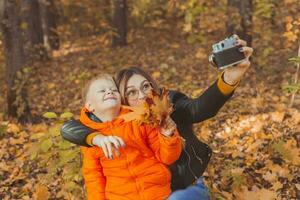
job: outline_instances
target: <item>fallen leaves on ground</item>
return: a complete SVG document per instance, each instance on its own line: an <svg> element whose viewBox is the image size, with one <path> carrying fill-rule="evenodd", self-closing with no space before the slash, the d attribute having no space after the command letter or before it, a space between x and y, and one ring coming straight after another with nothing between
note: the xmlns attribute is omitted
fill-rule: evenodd
<svg viewBox="0 0 300 200"><path fill-rule="evenodd" d="M212 193L212 199L260 199L269 200L278 199L287 200L300 199L299 161L300 133L300 120L299 97L296 96L294 109L287 109L289 97L282 92L280 85L285 80L278 80L278 73L269 73L267 77L260 75L259 70L250 69L238 87L233 97L219 112L217 116L196 126L196 132L199 138L211 146L214 153L205 176ZM41 118L45 112L66 113L59 118L68 118L72 115L66 111L79 114L82 104L80 90L85 80L100 72L113 73L124 66L141 65L155 77L168 89L174 89L194 97L200 95L217 77L217 72L209 66L205 55L210 47L211 39L200 48L196 45L189 45L180 38L174 43L174 38L163 37L161 32L152 31L148 39L143 32L136 32L135 42L126 47L113 50L104 46L99 46L98 39L82 38L67 47L63 45L61 50L56 52L52 61L43 63L41 67L35 68L35 74L28 82L32 114ZM11 120L6 120L2 112L0 115L0 200L45 198L56 199L83 199L84 193L83 182L76 182L82 189L76 193L68 193L66 187L74 187L74 181L63 183L62 172L80 173L80 169L73 166L68 166L52 177L55 181L48 179L49 172L46 167L39 167L36 162L31 159L30 149L35 147L33 142L49 133L57 134L56 128L51 126L48 119L41 123L21 125ZM44 151L49 150L50 141L46 141L43 145ZM284 78L291 77L291 72L284 72ZM62 152L61 157L68 157L68 152ZM143 108L136 113L145 113ZM5 102L1 94L0 103ZM57 166L59 163L49 162ZM52 117L54 113L47 113ZM156 42L158 37L161 42ZM136 115L131 118L136 120ZM60 148L65 148L63 143ZM156 112L160 113L160 107Z"/></svg>

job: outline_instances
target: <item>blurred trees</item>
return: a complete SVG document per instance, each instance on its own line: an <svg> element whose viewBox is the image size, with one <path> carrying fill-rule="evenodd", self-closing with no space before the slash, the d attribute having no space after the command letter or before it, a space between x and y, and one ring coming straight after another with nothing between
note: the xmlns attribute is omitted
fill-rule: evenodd
<svg viewBox="0 0 300 200"><path fill-rule="evenodd" d="M227 14L228 18L227 21L227 31L228 35L232 35L234 33L238 34L240 37L247 41L248 45L251 46L252 42L252 25L253 5L253 1L251 0L245 0L241 1L237 0L228 0L227 5ZM235 17L239 18L239 24L235 24L234 20L231 19Z"/></svg>
<svg viewBox="0 0 300 200"><path fill-rule="evenodd" d="M115 33L113 37L112 45L115 46L122 46L126 45L127 41L127 9L126 0L114 0L113 2L114 12L112 21L112 25L115 31Z"/></svg>
<svg viewBox="0 0 300 200"><path fill-rule="evenodd" d="M8 91L7 94L7 112L8 116L15 117L22 121L28 121L30 118L30 110L27 98L27 93L25 85L22 78L22 73L26 66L26 58L24 48L24 38L22 37L21 26L21 21L19 15L21 7L16 0L8 0L4 2L4 9L2 25L3 34L4 50L6 58L6 67Z"/></svg>
<svg viewBox="0 0 300 200"><path fill-rule="evenodd" d="M40 0L40 16L42 23L43 31L44 43L48 50L49 49L58 50L60 45L58 31L57 33L58 19L58 15L56 6L53 0Z"/></svg>
<svg viewBox="0 0 300 200"><path fill-rule="evenodd" d="M6 21L17 24L13 31L12 26L6 26L3 32L3 41L5 39L7 60L11 60L8 55L12 48L7 44L13 44L21 56L24 61L20 62L30 68L42 58L51 58L52 50L58 50L61 44L68 43L87 37L99 36L99 41L105 45L114 46L123 46L134 41L132 38L136 30L145 30L149 28L167 30L183 37L190 44L196 44L206 48L205 52L209 54L211 44L225 38L233 33L236 33L254 47L258 56L253 57L255 63L260 67L269 70L272 65L270 57L280 52L275 50L279 48L281 53L296 51L296 47L286 40L282 40L285 33L285 25L292 15L296 20L299 16L299 1L295 0L245 0L241 1L233 0L213 0L209 1L199 0L190 0L186 1L170 0L166 1L160 0L117 0L113 1L105 0L62 0L58 1L50 0L34 0L14 1L4 0L10 4L22 3L15 8L16 16ZM17 64L10 64L7 68L16 65L15 69L20 69ZM21 42L7 42L10 38ZM11 15L11 11L5 15ZM19 60L13 59L15 63ZM299 34L296 29L295 34Z"/></svg>
<svg viewBox="0 0 300 200"><path fill-rule="evenodd" d="M20 24L21 31L25 32L24 33L23 35L24 37L24 50L27 59L37 59L40 57L44 57L46 53L44 50L44 42L42 26L40 14L40 8L38 0L23 0L25 1L20 1L20 14L17 14L17 15L21 21L21 26Z"/></svg>
<svg viewBox="0 0 300 200"><path fill-rule="evenodd" d="M48 45L53 49L58 49L59 45L59 40L56 31L56 19L53 1L45 1L43 5L42 14L40 9L41 7L38 0L26 0L22 1L12 0L3 0L1 5L3 6L2 12L2 29L4 48L6 60L7 83L8 87L7 98L7 111L8 116L15 117L22 121L30 121L31 117L26 86L27 80L30 76L30 72L35 63L48 57L44 41L44 37Z"/></svg>

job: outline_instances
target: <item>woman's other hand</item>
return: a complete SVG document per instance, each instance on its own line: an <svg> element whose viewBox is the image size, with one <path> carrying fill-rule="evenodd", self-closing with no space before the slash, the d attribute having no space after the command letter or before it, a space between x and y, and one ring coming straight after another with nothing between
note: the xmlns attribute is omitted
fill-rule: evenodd
<svg viewBox="0 0 300 200"><path fill-rule="evenodd" d="M247 70L250 68L250 64L251 64L249 59L253 52L253 48L247 46L247 42L241 39L236 35L233 36L236 37L237 41L237 46L242 46L240 49L241 52L244 52L246 59L246 60L242 62L235 66L225 69L223 76L223 80L228 84L230 85L234 85L238 83Z"/></svg>
<svg viewBox="0 0 300 200"><path fill-rule="evenodd" d="M120 155L119 147L125 147L125 143L124 143L123 139L117 136L105 136L101 134L99 134L95 136L92 141L92 144L101 148L102 148L104 154L106 158L113 159L113 152L114 150L114 154L119 157Z"/></svg>
<svg viewBox="0 0 300 200"><path fill-rule="evenodd" d="M174 132L176 129L176 125L174 121L169 117L171 116L168 116L163 122L161 126L161 134L162 134L167 137L171 137L174 133Z"/></svg>

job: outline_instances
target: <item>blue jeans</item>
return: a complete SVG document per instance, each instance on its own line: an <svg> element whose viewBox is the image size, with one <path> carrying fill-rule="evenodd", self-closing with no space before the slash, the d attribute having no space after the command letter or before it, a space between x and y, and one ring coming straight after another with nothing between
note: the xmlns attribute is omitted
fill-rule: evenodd
<svg viewBox="0 0 300 200"><path fill-rule="evenodd" d="M176 191L171 194L167 200L210 200L208 188L204 185L203 178L201 177L197 180L196 184L192 185L185 189L179 190Z"/></svg>

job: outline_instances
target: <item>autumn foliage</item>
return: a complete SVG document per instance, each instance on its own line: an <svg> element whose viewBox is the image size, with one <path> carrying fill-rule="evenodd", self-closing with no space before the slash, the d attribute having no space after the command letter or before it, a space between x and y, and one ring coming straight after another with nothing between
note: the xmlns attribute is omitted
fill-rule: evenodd
<svg viewBox="0 0 300 200"><path fill-rule="evenodd" d="M128 21L127 46L120 48L111 48L111 37L116 35L116 30L111 25L112 6L105 0L56 0L58 23L54 33L59 36L60 49L47 52L48 58L25 66L17 74L16 87L9 88L7 81L6 59L4 55L4 36L0 34L0 105L0 199L7 200L15 199L32 200L63 199L74 200L85 199L85 190L80 170L81 158L78 147L62 139L59 132L63 122L71 117L78 118L82 104L80 91L84 82L101 72L114 73L124 67L131 66L142 66L165 88L182 92L192 98L198 97L217 77L220 72L209 66L207 58L211 50L211 45L227 36L228 21L232 22L238 30L242 29L241 16L238 9L233 9L229 18L228 0L189 0L185 1L169 0L128 0ZM252 27L250 31L254 53L251 62L251 68L241 82L230 101L211 119L195 125L195 132L200 140L207 143L214 151L209 166L204 175L205 181L210 190L213 200L293 200L300 199L300 124L299 67L300 61L299 44L300 0L252 0ZM161 95L153 94L139 108L127 108L133 111L123 117L127 120L137 120L142 123L160 124L171 110L166 91ZM15 118L8 117L6 108L7 102L6 94L12 89L22 93L17 84L27 90L27 100L33 119L31 123L20 124ZM26 23L21 23L19 28L23 31L28 27ZM19 106L18 111L23 112L25 107ZM14 105L22 99L16 98Z"/></svg>

